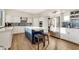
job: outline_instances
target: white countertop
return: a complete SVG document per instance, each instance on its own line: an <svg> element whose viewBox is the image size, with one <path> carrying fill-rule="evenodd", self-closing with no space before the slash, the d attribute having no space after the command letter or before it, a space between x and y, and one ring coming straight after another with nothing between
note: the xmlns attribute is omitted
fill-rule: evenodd
<svg viewBox="0 0 79 59"><path fill-rule="evenodd" d="M3 27L5 28L1 28L0 31L1 32L11 30L14 28L12 27Z"/></svg>

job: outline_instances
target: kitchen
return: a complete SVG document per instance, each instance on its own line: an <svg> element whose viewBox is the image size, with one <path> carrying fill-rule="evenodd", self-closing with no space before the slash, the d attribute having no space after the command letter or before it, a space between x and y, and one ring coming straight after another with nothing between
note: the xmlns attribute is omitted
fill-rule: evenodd
<svg viewBox="0 0 79 59"><path fill-rule="evenodd" d="M0 12L0 49L6 49L6 50L10 48L12 43L13 35L16 34L20 34L25 33L25 27L33 27L31 26L42 27L40 26L44 27L45 30L43 31L47 33L50 32L52 33L50 35L54 37L59 38L63 40L65 40L73 43L74 44L76 43L78 46L79 42L79 35L78 37L79 31L79 27L78 23L79 25L79 21L78 18L79 20L78 14L79 16L79 11L74 9L70 9L66 10L62 9L64 10L59 9L57 10L51 10L49 9L40 11L37 15L37 12L36 14L33 14L33 11L35 12L36 11L32 10L31 11L32 13L27 12L23 12L26 10L12 9L1 9Z"/></svg>

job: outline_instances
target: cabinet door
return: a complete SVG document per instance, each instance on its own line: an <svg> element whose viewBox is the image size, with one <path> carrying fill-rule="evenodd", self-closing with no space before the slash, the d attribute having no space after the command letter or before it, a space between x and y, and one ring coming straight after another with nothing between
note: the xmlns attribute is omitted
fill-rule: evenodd
<svg viewBox="0 0 79 59"><path fill-rule="evenodd" d="M39 19L35 17L34 19L33 17L33 26L38 27L39 27Z"/></svg>
<svg viewBox="0 0 79 59"><path fill-rule="evenodd" d="M4 31L0 33L0 46L4 47L5 48L10 48L11 47L12 39L12 34L11 30L7 30L9 31Z"/></svg>
<svg viewBox="0 0 79 59"><path fill-rule="evenodd" d="M79 29L70 29L70 34L69 35L70 41L74 42L75 43L79 44Z"/></svg>
<svg viewBox="0 0 79 59"><path fill-rule="evenodd" d="M60 33L61 35L60 36L62 39L69 40L69 36L67 31L69 30L66 28L60 28Z"/></svg>
<svg viewBox="0 0 79 59"><path fill-rule="evenodd" d="M12 16L8 15L6 17L6 22L13 23L20 23L21 19L20 21L20 17L16 16Z"/></svg>
<svg viewBox="0 0 79 59"><path fill-rule="evenodd" d="M68 39L66 40L71 41L71 32L70 28L67 28L66 30Z"/></svg>
<svg viewBox="0 0 79 59"><path fill-rule="evenodd" d="M14 22L12 23L20 23L20 17L16 16L17 17L13 17L12 21Z"/></svg>
<svg viewBox="0 0 79 59"><path fill-rule="evenodd" d="M28 16L27 23L32 23L32 19L33 18L29 17Z"/></svg>

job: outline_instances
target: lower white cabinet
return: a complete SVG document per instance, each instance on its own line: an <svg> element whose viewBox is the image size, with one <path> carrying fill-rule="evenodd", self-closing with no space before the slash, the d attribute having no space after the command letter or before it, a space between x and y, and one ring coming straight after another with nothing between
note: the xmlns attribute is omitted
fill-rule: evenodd
<svg viewBox="0 0 79 59"><path fill-rule="evenodd" d="M2 48L7 49L11 47L12 39L12 28L8 29L0 29L0 48Z"/></svg>
<svg viewBox="0 0 79 59"><path fill-rule="evenodd" d="M60 28L60 38L67 40L69 39L68 35L67 28Z"/></svg>
<svg viewBox="0 0 79 59"><path fill-rule="evenodd" d="M74 43L79 44L79 29L67 28L61 28L60 34L60 38L63 39L70 41Z"/></svg>
<svg viewBox="0 0 79 59"><path fill-rule="evenodd" d="M68 36L69 34L70 41L74 42L75 43L79 44L79 29L68 29L69 33Z"/></svg>
<svg viewBox="0 0 79 59"><path fill-rule="evenodd" d="M25 26L17 26L13 27L13 34L22 33L24 33Z"/></svg>

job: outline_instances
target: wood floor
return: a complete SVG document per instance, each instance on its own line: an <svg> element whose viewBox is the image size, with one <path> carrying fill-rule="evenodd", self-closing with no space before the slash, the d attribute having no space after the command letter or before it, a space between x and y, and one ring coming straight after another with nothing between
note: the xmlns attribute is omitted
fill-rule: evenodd
<svg viewBox="0 0 79 59"><path fill-rule="evenodd" d="M48 46L48 42L46 40L46 44L44 48L42 43L40 43L40 50L56 50L54 49L61 50L79 50L79 45L66 41L65 40L57 39L53 37L49 37L50 42ZM29 38L26 38L24 34L15 34L17 35L13 35L13 39L12 44L10 50L37 50L37 44L31 44L31 42L27 39Z"/></svg>

